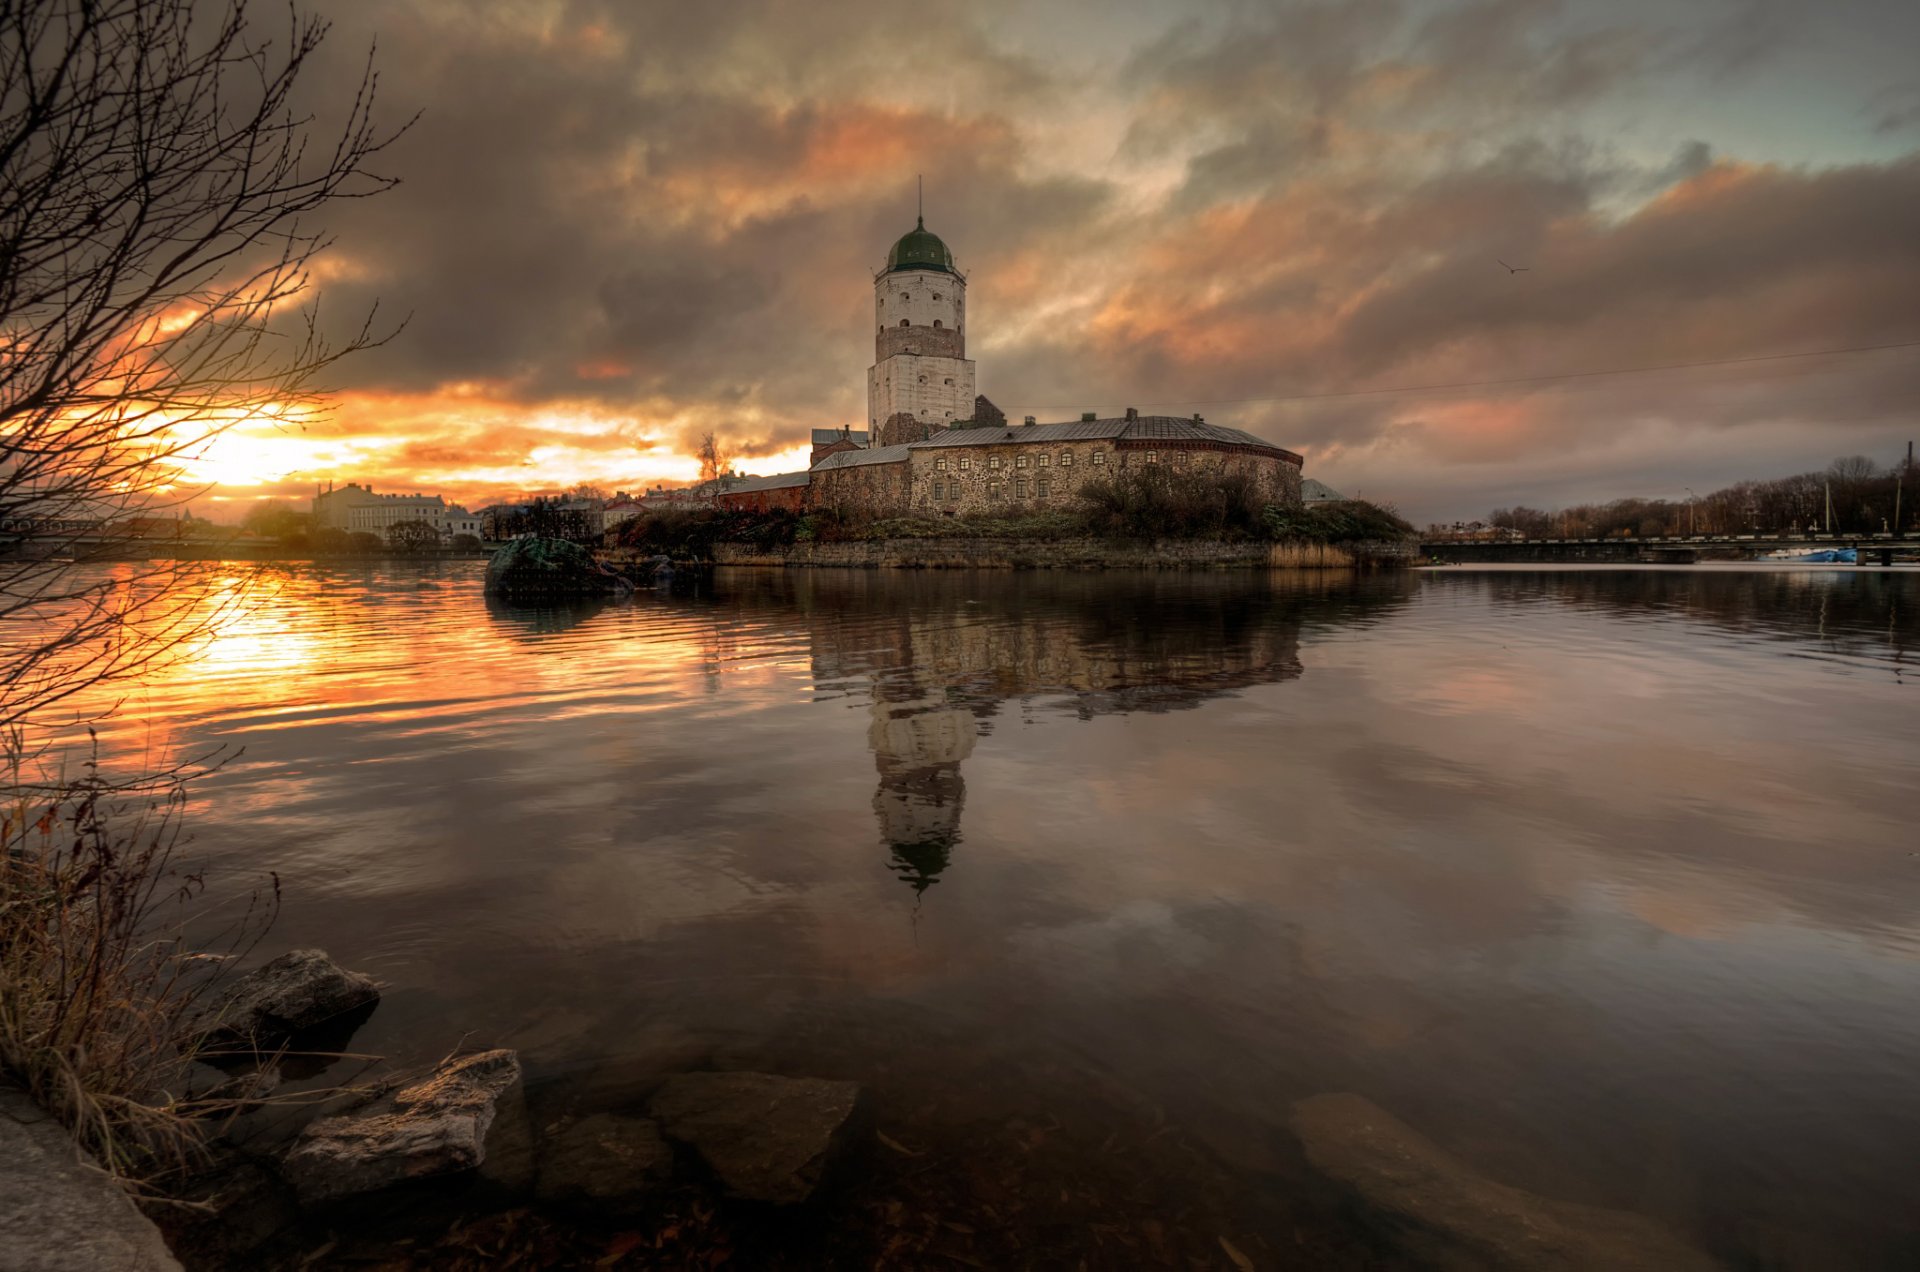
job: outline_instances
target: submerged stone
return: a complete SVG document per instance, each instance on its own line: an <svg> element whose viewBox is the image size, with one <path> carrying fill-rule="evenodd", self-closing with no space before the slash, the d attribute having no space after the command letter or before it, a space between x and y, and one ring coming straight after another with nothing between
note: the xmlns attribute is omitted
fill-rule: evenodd
<svg viewBox="0 0 1920 1272"><path fill-rule="evenodd" d="M853 1118L862 1091L856 1083L743 1072L702 1073L670 1077L654 1096L649 1107L669 1138L691 1147L732 1196L788 1205L810 1199L851 1144Z"/></svg>
<svg viewBox="0 0 1920 1272"><path fill-rule="evenodd" d="M299 1032L379 1000L379 986L372 978L338 967L323 950L309 949L286 953L241 978L196 1022L196 1030L208 1045L271 1046Z"/></svg>
<svg viewBox="0 0 1920 1272"><path fill-rule="evenodd" d="M514 1050L496 1049L450 1060L424 1079L401 1087L385 1098L352 1113L316 1120L304 1129L281 1167L304 1203L320 1202L366 1193L414 1179L476 1169L507 1184L522 1183L529 1172L530 1151L520 1062Z"/></svg>
<svg viewBox="0 0 1920 1272"><path fill-rule="evenodd" d="M1392 1239L1422 1267L1515 1272L1705 1272L1720 1265L1655 1220L1639 1214L1548 1199L1488 1179L1365 1098L1352 1094L1323 1094L1294 1104L1292 1123L1314 1168L1350 1189L1376 1215L1387 1222Z"/></svg>
<svg viewBox="0 0 1920 1272"><path fill-rule="evenodd" d="M544 1199L565 1202L615 1202L635 1199L655 1193L672 1178L674 1153L657 1124L650 1119L598 1113L573 1123L545 1142L541 1155L536 1192Z"/></svg>
<svg viewBox="0 0 1920 1272"><path fill-rule="evenodd" d="M600 566L586 549L565 539L526 538L509 541L494 552L487 565L484 593L511 601L536 601L609 595L630 586L616 574Z"/></svg>

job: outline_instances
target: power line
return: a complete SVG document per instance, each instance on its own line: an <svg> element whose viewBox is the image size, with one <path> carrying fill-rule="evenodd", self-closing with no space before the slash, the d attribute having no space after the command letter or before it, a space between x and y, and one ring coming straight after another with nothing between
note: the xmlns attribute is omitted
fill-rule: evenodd
<svg viewBox="0 0 1920 1272"><path fill-rule="evenodd" d="M1134 404L1141 406L1206 406L1304 402L1399 394L1520 385L1612 376L1655 373L1689 369L1750 364L1916 348L1920 348L1920 340L1887 344L1771 354L1677 363L1526 376L1236 399L1182 399ZM1034 409L1071 409L1050 403Z"/></svg>

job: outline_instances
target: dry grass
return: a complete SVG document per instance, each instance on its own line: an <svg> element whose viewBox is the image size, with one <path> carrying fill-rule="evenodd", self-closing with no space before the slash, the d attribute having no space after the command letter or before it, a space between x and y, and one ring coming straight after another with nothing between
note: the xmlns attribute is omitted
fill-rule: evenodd
<svg viewBox="0 0 1920 1272"><path fill-rule="evenodd" d="M1288 541L1272 544L1268 551L1268 564L1275 567L1288 568L1350 568L1355 565L1355 559L1351 553L1338 545L1315 542Z"/></svg>
<svg viewBox="0 0 1920 1272"><path fill-rule="evenodd" d="M121 785L111 782L90 759L78 773L40 782L25 779L17 736L9 754L7 795L0 819L0 1069L68 1127L75 1139L112 1173L129 1183L186 1166L196 1154L212 1104L187 1099L187 1081L197 1048L181 1040L183 1023L224 984L225 968L264 931L278 906L278 885L249 899L213 942L197 952L185 943L186 920L206 921L203 879L175 864L185 795L179 773Z"/></svg>

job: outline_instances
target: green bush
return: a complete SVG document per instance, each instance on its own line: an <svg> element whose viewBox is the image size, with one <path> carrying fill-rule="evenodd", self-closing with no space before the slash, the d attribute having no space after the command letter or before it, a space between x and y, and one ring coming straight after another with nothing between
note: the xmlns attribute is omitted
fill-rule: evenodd
<svg viewBox="0 0 1920 1272"><path fill-rule="evenodd" d="M1127 539L1199 539L1236 540L1264 537L1262 517L1264 502L1258 483L1250 474L1229 470L1181 470L1162 465L1143 465L1083 483L1076 496L1087 532L1101 537Z"/></svg>
<svg viewBox="0 0 1920 1272"><path fill-rule="evenodd" d="M613 546L651 555L665 555L675 560L696 561L710 560L715 543L742 543L765 549L784 547L802 537L803 526L815 520L818 514L805 518L784 509L761 512L715 509L666 511L643 515L620 524L609 536Z"/></svg>
<svg viewBox="0 0 1920 1272"><path fill-rule="evenodd" d="M1338 543L1403 539L1413 537L1416 531L1392 509L1360 500L1345 500L1325 503L1267 507L1262 516L1266 536L1275 541Z"/></svg>

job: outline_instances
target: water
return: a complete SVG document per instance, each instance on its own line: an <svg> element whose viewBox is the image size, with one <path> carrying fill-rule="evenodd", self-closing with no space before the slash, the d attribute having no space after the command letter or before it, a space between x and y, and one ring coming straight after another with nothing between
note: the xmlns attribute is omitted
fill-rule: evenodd
<svg viewBox="0 0 1920 1272"><path fill-rule="evenodd" d="M861 1080L891 1141L835 1221L910 1236L909 1253L1121 1265L1220 1257L1220 1235L1257 1260L1361 1265L1374 1255L1305 1165L1287 1123L1290 1102L1326 1090L1364 1094L1490 1176L1551 1196L1649 1213L1738 1266L1907 1268L1920 1262L1920 833L1920 673L1915 666L1920 575L1903 571L1739 567L1434 572L1366 577L721 571L708 593L529 613L483 603L476 567L291 568L196 661L153 680L106 733L109 747L153 744L135 720L157 722L178 748L242 752L196 791L194 848L227 880L278 871L287 896L272 948L318 945L392 986L353 1046L414 1062L460 1044L520 1047L547 1108L616 1106L660 1072L715 1063Z"/></svg>

